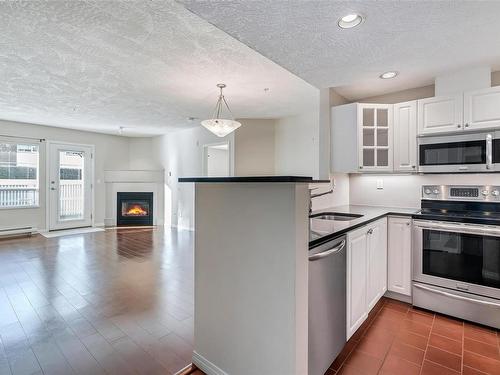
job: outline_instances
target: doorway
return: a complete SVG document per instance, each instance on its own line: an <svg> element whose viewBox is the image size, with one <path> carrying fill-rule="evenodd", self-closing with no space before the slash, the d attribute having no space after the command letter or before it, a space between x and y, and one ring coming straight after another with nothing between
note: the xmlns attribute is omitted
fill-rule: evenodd
<svg viewBox="0 0 500 375"><path fill-rule="evenodd" d="M212 144L208 144L204 146L204 175L210 177L225 177L230 175L230 156L229 143L225 142L224 143Z"/></svg>
<svg viewBox="0 0 500 375"><path fill-rule="evenodd" d="M49 142L48 147L48 204L49 230L57 230L92 226L93 222L93 159L94 147L86 145L55 143Z"/></svg>

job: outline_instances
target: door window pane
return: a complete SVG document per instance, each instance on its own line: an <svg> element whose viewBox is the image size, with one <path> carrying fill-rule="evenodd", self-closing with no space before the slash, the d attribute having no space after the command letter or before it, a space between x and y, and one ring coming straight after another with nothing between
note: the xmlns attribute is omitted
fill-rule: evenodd
<svg viewBox="0 0 500 375"><path fill-rule="evenodd" d="M36 207L39 203L39 145L35 144L17 143L8 143L0 142L0 208L29 207Z"/></svg>
<svg viewBox="0 0 500 375"><path fill-rule="evenodd" d="M388 146L388 129L384 129L378 128L377 131L377 146Z"/></svg>
<svg viewBox="0 0 500 375"><path fill-rule="evenodd" d="M363 149L363 166L375 166L375 150L373 149Z"/></svg>
<svg viewBox="0 0 500 375"><path fill-rule="evenodd" d="M67 151L59 151L59 220L80 220L84 218L84 158L85 154L83 152Z"/></svg>
<svg viewBox="0 0 500 375"><path fill-rule="evenodd" d="M375 138L374 133L375 135L375 130L373 129L365 129L367 128L363 129L363 145L366 146L375 146Z"/></svg>
<svg viewBox="0 0 500 375"><path fill-rule="evenodd" d="M389 160L389 156L388 158L389 152L388 154L388 149L377 149L377 166L379 166L383 167L388 166Z"/></svg>
<svg viewBox="0 0 500 375"><path fill-rule="evenodd" d="M388 127L388 109L377 109L377 126L380 127Z"/></svg>
<svg viewBox="0 0 500 375"><path fill-rule="evenodd" d="M374 115L375 111L373 108L363 108L363 126L372 127L375 125Z"/></svg>

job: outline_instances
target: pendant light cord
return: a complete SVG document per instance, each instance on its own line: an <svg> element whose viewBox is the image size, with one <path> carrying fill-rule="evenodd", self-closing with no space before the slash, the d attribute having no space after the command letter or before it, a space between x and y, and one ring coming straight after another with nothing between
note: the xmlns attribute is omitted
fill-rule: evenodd
<svg viewBox="0 0 500 375"><path fill-rule="evenodd" d="M228 104L223 94L223 87L218 87L220 88L220 92L219 97L216 104L214 112L214 119L220 119L220 116L222 112L222 108L223 102L226 107L231 117L231 119L234 119L234 116L228 105Z"/></svg>

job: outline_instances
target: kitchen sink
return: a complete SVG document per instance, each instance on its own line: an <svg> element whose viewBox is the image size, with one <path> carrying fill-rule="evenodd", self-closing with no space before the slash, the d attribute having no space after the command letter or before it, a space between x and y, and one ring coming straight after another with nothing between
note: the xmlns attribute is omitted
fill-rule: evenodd
<svg viewBox="0 0 500 375"><path fill-rule="evenodd" d="M360 214L344 213L328 212L324 212L322 213L321 213L310 215L311 220L312 219L327 220L340 221L350 221L361 217L364 216Z"/></svg>

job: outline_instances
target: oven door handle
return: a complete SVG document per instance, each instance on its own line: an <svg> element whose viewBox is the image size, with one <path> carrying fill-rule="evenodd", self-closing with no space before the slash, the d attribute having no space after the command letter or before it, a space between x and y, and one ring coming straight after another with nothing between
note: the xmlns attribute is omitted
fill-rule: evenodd
<svg viewBox="0 0 500 375"><path fill-rule="evenodd" d="M437 294L452 298L469 302L471 302L491 307L500 309L500 304L498 304L491 302L480 300L475 299L458 295L439 290L434 289L420 284L414 283L413 286L417 288Z"/></svg>
<svg viewBox="0 0 500 375"><path fill-rule="evenodd" d="M447 224L439 222L430 222L414 220L414 225L419 228L433 230L440 230L459 233L465 233L481 235L500 236L500 230L492 226L480 225L468 224L470 225L456 224L458 225L451 224Z"/></svg>

